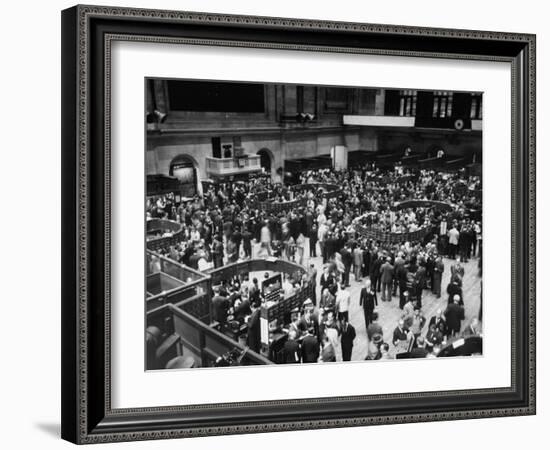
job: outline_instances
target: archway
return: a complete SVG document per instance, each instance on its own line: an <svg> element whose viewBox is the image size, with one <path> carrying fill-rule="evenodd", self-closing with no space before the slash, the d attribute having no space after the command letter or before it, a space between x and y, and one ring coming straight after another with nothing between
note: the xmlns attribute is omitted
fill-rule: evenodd
<svg viewBox="0 0 550 450"><path fill-rule="evenodd" d="M198 189L198 176L197 172L198 166L197 162L189 155L180 154L173 159L170 163L169 170L169 175L179 179L181 195L185 197L192 197L200 193Z"/></svg>
<svg viewBox="0 0 550 450"><path fill-rule="evenodd" d="M272 153L269 149L265 148L261 148L257 153L260 157L260 164L262 168L263 168L265 173L271 175L273 163L274 158Z"/></svg>

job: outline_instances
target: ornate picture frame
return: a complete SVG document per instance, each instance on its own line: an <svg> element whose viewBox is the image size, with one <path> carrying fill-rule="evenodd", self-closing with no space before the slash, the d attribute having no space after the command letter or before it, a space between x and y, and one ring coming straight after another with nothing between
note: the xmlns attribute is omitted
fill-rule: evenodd
<svg viewBox="0 0 550 450"><path fill-rule="evenodd" d="M62 417L62 438L80 444L91 443L355 426L535 414L535 35L322 21L90 6L76 6L62 12ZM512 84L512 236L511 387L501 388L282 400L184 406L113 409L111 403L111 373L110 332L115 324L111 323L110 186L112 180L110 144L111 46L114 41L130 41L324 52L506 62L511 65Z"/></svg>

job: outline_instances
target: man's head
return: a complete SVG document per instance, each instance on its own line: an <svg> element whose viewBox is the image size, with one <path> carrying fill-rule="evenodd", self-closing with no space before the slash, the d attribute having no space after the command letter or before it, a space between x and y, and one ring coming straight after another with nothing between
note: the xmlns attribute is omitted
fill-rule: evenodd
<svg viewBox="0 0 550 450"><path fill-rule="evenodd" d="M421 336L420 335L417 339L416 343L419 348L424 348L425 346L425 339Z"/></svg>
<svg viewBox="0 0 550 450"><path fill-rule="evenodd" d="M456 294L453 297L453 301L456 305L457 304L460 302L460 295Z"/></svg>
<svg viewBox="0 0 550 450"><path fill-rule="evenodd" d="M404 321L403 319L399 319L398 324L399 328L403 328L404 326Z"/></svg>

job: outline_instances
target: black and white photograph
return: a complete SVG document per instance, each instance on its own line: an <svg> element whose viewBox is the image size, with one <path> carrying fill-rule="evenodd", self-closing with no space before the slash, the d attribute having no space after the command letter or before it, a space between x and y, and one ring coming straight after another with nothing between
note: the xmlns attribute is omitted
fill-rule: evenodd
<svg viewBox="0 0 550 450"><path fill-rule="evenodd" d="M483 230L482 217L482 128L483 92L470 92L369 87L332 86L147 78L145 82L145 159L146 175L145 224L146 245L145 344L147 370L263 365L371 361L412 358L476 357L483 356L482 279Z"/></svg>

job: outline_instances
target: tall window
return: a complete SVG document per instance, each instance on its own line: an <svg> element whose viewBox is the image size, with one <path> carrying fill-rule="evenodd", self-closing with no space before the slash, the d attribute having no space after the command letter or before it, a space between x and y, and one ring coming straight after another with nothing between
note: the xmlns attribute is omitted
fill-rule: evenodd
<svg viewBox="0 0 550 450"><path fill-rule="evenodd" d="M480 94L472 94L471 101L470 119L482 119L482 95Z"/></svg>
<svg viewBox="0 0 550 450"><path fill-rule="evenodd" d="M452 113L452 92L442 91L435 91L433 99L433 112L432 117L436 118L440 118L451 117Z"/></svg>
<svg viewBox="0 0 550 450"><path fill-rule="evenodd" d="M417 100L416 91L412 90L401 90L400 93L400 105L399 116L410 116L414 117L416 114L416 102Z"/></svg>

